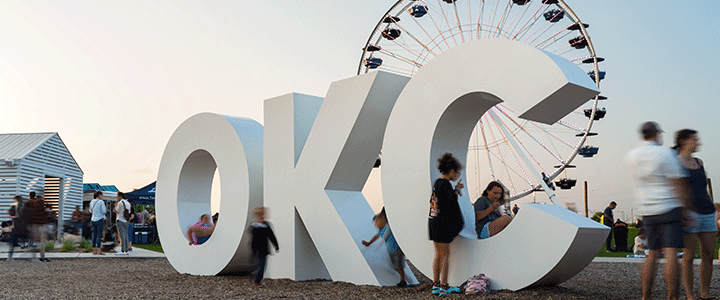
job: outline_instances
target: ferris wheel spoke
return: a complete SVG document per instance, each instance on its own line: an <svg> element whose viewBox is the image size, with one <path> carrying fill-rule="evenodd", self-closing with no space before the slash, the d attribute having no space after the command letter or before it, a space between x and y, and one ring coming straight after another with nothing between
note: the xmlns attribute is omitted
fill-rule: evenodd
<svg viewBox="0 0 720 300"><path fill-rule="evenodd" d="M526 5L521 15L516 15L516 16L510 24L507 30L508 34L512 34L520 23L520 22L515 23L516 20L521 19L522 19L529 10L530 6L528 5L527 7ZM515 25L513 28L513 24L515 24Z"/></svg>
<svg viewBox="0 0 720 300"><path fill-rule="evenodd" d="M540 17L538 14L543 8L543 6L540 6L518 31L513 35L512 39L518 39L522 38L517 36L521 33L527 32L527 30L535 24Z"/></svg>
<svg viewBox="0 0 720 300"><path fill-rule="evenodd" d="M519 146L516 142L517 141L509 138L509 142L510 142L514 148L518 148L516 151L525 162L526 165L540 183L542 187L543 187L553 203L557 204L556 198L554 194L549 187L545 181L546 176L542 176L533 166L529 160L524 154L521 150ZM503 126L498 128L504 132L503 136L504 135L510 135L509 129ZM494 111L490 110L489 112L493 118L496 118ZM532 183L528 178L528 182L532 185ZM525 173L524 168L522 173Z"/></svg>
<svg viewBox="0 0 720 300"><path fill-rule="evenodd" d="M398 61L406 63L412 65L416 67L421 67L424 65L420 63L409 58L403 56L397 53L389 51L389 50L384 49L380 51L380 52L384 54L397 59ZM387 67L384 64L383 67Z"/></svg>
<svg viewBox="0 0 720 300"><path fill-rule="evenodd" d="M537 128L541 130L550 136L556 139L569 147L573 148L574 146L575 145L571 143L562 138L555 134L551 132L545 128L533 122L532 124Z"/></svg>
<svg viewBox="0 0 720 300"><path fill-rule="evenodd" d="M424 27L418 20L419 19L412 17L413 20L418 26L427 36L430 40L432 42L433 42L438 50L442 50L440 45L435 40ZM426 48L428 47L426 46L425 46Z"/></svg>
<svg viewBox="0 0 720 300"><path fill-rule="evenodd" d="M490 12L490 14L492 17L489 23L486 24L490 25L486 27L488 27L486 30L486 38L490 38L490 31L489 27L492 27L492 24L494 24L496 12L498 8L499 2L501 0L497 0L493 8Z"/></svg>
<svg viewBox="0 0 720 300"><path fill-rule="evenodd" d="M468 40L473 40L472 35L473 37L473 27L471 21L472 20L471 15L471 1L466 1L467 5L467 10L466 8L467 16L468 27L469 29L468 36Z"/></svg>
<svg viewBox="0 0 720 300"><path fill-rule="evenodd" d="M463 34L463 30L462 30L458 12L457 5L455 1L452 2L453 6L454 12L456 18L456 22L460 35L461 39L461 43L465 43L465 39Z"/></svg>
<svg viewBox="0 0 720 300"><path fill-rule="evenodd" d="M442 37L443 41L448 49L451 48L448 42L445 38L442 31L439 27L437 23L433 17L434 12L433 14L432 10L427 14L434 26L438 32L440 37Z"/></svg>
<svg viewBox="0 0 720 300"><path fill-rule="evenodd" d="M437 56L437 54L432 50L424 43L421 41L410 32L403 26L399 23L398 22L394 22L394 24L395 24L401 29L409 36L413 39L420 45L435 56ZM426 57L425 57L426 59L428 58Z"/></svg>
<svg viewBox="0 0 720 300"><path fill-rule="evenodd" d="M495 175L493 169L492 163L490 159L490 154L488 146L484 127L482 122L481 120L478 124L483 139L483 143L487 161L491 176L493 180L496 180ZM477 141L477 136L476 139Z"/></svg>
<svg viewBox="0 0 720 300"><path fill-rule="evenodd" d="M533 36L537 35L539 36L532 40L534 41L541 35L537 34L541 32L541 31L545 32L555 24L555 23L551 21L557 17L561 14L561 11L559 11L549 20L546 21L548 22L542 25L537 29L526 39L522 42L532 44L532 42L528 42ZM543 15L549 11L549 7L547 7L545 11L539 16L534 20L533 25L539 20L541 19L545 19ZM526 35L529 31L529 27L528 29L524 34L523 32L523 36ZM544 29L545 31L542 30Z"/></svg>
<svg viewBox="0 0 720 300"><path fill-rule="evenodd" d="M379 68L385 70L386 70L403 75L406 75L410 77L416 72L414 70L404 69L399 67L393 66L383 66Z"/></svg>
<svg viewBox="0 0 720 300"><path fill-rule="evenodd" d="M442 0L438 0L438 5L440 9L443 20L444 20L447 27L450 32L450 36L451 36L455 45L457 45L458 44L456 39L455 38L454 34L452 34L452 27L450 24L444 9L443 8L442 4L439 2Z"/></svg>
<svg viewBox="0 0 720 300"><path fill-rule="evenodd" d="M522 152L524 150L540 168L543 172L547 172L542 165L532 153L528 149L522 142L519 138L510 128L503 120L502 118L498 118L504 128L508 129L510 134L508 138L514 139L513 142L518 144L521 147L519 148L516 147L516 151ZM512 117L507 117L514 122L517 127L521 129L525 129L517 123ZM527 164L530 164L530 161L526 161ZM525 153L521 153L521 156L525 155Z"/></svg>
<svg viewBox="0 0 720 300"><path fill-rule="evenodd" d="M536 47L540 49L545 50L550 46L556 42L565 40L566 37L573 33L572 31L565 31L563 35L559 37L557 37L553 36L542 42L536 46ZM571 51L575 48L570 47L575 44L570 44L562 48L570 48ZM543 43L547 43L546 42L551 39L554 39L553 42L543 45Z"/></svg>
<svg viewBox="0 0 720 300"><path fill-rule="evenodd" d="M514 190L514 186L512 183L512 179L510 175L511 173L509 166L503 156L500 147L496 147L493 147L497 150L497 155L493 153L492 154L499 159L501 166L504 167L506 177L507 177L508 182L510 182ZM494 131L490 129L489 131L490 133L491 138L493 141L497 140L495 136ZM487 114L484 114L483 117L488 125L490 124L489 118ZM522 175L521 175L514 170L511 171L515 173L519 176L518 177L522 178ZM497 176L493 176L494 179Z"/></svg>
<svg viewBox="0 0 720 300"><path fill-rule="evenodd" d="M557 154L550 149L536 137L526 128L520 124L505 111L502 109L498 107L495 108L499 111L509 119L519 128L529 136L549 153L559 161L563 163L563 159Z"/></svg>
<svg viewBox="0 0 720 300"><path fill-rule="evenodd" d="M483 0L478 10L478 18L476 30L476 39L480 39L481 24L483 17L485 0L484 2Z"/></svg>
<svg viewBox="0 0 720 300"><path fill-rule="evenodd" d="M557 122L557 123L561 125L579 132L585 132L585 129L579 126L563 120L562 119Z"/></svg>
<svg viewBox="0 0 720 300"><path fill-rule="evenodd" d="M491 109L488 112L491 118L498 129L505 143L509 150L524 176L526 180L529 184L533 184L526 172L525 169L518 159L517 157L518 153L513 147L515 145L511 145L511 141L512 142L508 136L509 134L506 128L502 127L500 123L498 123L497 117Z"/></svg>
<svg viewBox="0 0 720 300"><path fill-rule="evenodd" d="M498 20L497 30L495 34L494 33L493 38L502 31L501 28L505 26L504 25L506 21L507 18L506 17L509 13L512 8L512 0L508 0L508 2L502 15L501 16L499 22Z"/></svg>

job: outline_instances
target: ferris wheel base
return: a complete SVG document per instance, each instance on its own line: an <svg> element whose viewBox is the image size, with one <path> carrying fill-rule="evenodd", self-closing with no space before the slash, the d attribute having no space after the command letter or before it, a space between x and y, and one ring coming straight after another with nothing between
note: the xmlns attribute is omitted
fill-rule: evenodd
<svg viewBox="0 0 720 300"><path fill-rule="evenodd" d="M458 268L479 267L475 270L466 270L470 274L484 273L489 277L491 289L505 289L514 291L534 286L557 285L572 278L585 268L596 256L608 235L610 228L557 205L551 205L527 203L521 206L519 213L509 226L495 236L484 240L459 239L460 245L451 247L460 252L466 243L480 243L480 257L452 258L459 263ZM478 260L477 264L467 263L466 259Z"/></svg>

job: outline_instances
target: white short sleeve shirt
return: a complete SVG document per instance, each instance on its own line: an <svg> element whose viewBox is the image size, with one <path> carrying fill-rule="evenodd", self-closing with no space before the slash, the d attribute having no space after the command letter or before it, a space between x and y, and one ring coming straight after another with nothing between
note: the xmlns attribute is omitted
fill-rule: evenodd
<svg viewBox="0 0 720 300"><path fill-rule="evenodd" d="M675 190L675 186L668 180L687 177L687 173L682 167L673 150L659 145L655 142L651 141L645 141L641 146L628 153L626 157L626 161L630 167L635 183L635 196L640 210L643 215L657 215L665 213L677 207L683 206Z"/></svg>

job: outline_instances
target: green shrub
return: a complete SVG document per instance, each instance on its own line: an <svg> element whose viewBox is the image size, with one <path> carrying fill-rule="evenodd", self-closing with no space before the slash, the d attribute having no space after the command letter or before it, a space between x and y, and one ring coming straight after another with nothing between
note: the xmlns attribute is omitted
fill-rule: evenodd
<svg viewBox="0 0 720 300"><path fill-rule="evenodd" d="M77 247L84 249L84 250L82 251L87 252L93 251L92 245L90 240L83 239L79 244L79 246Z"/></svg>
<svg viewBox="0 0 720 300"><path fill-rule="evenodd" d="M47 243L46 241L45 247L45 251L50 251L54 250L55 247L54 242L55 241L48 241Z"/></svg>
<svg viewBox="0 0 720 300"><path fill-rule="evenodd" d="M67 252L75 250L77 247L70 241L65 241L64 240L63 245L60 250L62 252Z"/></svg>

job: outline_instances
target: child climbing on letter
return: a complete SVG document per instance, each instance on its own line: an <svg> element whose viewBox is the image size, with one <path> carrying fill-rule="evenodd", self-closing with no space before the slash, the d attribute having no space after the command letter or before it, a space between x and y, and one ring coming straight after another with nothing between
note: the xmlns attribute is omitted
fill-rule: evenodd
<svg viewBox="0 0 720 300"><path fill-rule="evenodd" d="M407 282L405 281L404 264L404 254L397 243L388 224L384 207L381 212L372 218L377 229L378 227L378 234L374 235L370 241L363 240L362 244L367 247L377 240L380 237L382 237L386 246L394 268L400 274L400 282L396 285L399 287L403 287L407 286Z"/></svg>

